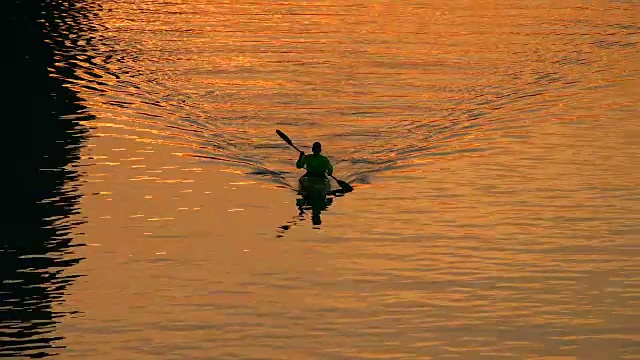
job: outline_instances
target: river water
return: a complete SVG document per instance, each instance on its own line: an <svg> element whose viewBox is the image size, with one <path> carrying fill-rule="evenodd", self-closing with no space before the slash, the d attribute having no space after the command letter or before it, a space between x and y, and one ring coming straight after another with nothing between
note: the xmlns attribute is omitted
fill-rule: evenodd
<svg viewBox="0 0 640 360"><path fill-rule="evenodd" d="M317 1L113 1L51 1L35 17L44 34L39 40L47 46L47 101L29 109L51 124L39 135L38 176L37 201L29 204L30 230L3 247L7 265L1 289L4 299L0 355L84 359L522 359L640 359L640 5L635 1ZM318 140L334 164L336 176L353 184L355 192L331 198L326 210L315 214L297 206L295 152L274 133L281 128L306 152Z"/></svg>

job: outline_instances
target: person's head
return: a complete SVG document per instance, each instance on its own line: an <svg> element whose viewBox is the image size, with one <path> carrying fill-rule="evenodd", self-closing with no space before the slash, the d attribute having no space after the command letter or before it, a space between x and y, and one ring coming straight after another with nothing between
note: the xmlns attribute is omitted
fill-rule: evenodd
<svg viewBox="0 0 640 360"><path fill-rule="evenodd" d="M312 152L315 154L320 154L322 150L322 147L320 142L314 142L312 146Z"/></svg>

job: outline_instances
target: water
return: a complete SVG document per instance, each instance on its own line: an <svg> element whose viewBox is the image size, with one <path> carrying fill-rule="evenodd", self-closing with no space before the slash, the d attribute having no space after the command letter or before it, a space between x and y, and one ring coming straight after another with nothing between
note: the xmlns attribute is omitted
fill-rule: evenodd
<svg viewBox="0 0 640 360"><path fill-rule="evenodd" d="M640 13L637 2L458 2L327 1L321 2L193 1L51 1L45 7L17 5L15 25L37 30L21 32L16 61L28 78L15 94L40 106L15 107L37 130L21 164L34 173L14 195L2 255L0 355L92 359L289 359L566 358L603 359L640 357L640 299L638 251L640 236L639 128L640 102ZM355 192L334 198L318 216L322 223L313 226L311 210L297 208L295 152L277 137L274 129L282 129L303 149L320 140L336 168L335 175L355 185Z"/></svg>

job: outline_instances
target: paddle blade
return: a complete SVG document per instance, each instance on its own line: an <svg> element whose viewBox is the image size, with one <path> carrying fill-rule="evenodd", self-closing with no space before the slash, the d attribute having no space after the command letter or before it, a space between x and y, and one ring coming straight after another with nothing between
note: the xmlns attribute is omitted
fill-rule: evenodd
<svg viewBox="0 0 640 360"><path fill-rule="evenodd" d="M334 178L338 184L345 192L349 192L353 191L353 187L345 181L336 179Z"/></svg>
<svg viewBox="0 0 640 360"><path fill-rule="evenodd" d="M286 134L279 130L276 130L276 133L288 144L292 146L293 146L293 142L292 141Z"/></svg>

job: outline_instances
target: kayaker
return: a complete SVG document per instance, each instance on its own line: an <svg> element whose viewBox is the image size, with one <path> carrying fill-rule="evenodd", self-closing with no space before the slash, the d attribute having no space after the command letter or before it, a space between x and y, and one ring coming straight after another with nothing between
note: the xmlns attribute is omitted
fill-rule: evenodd
<svg viewBox="0 0 640 360"><path fill-rule="evenodd" d="M313 154L307 155L301 151L295 166L300 169L304 168L308 171L302 176L309 177L326 178L326 175L332 175L333 171L333 167L328 158L321 154L322 148L320 142L313 142L312 149Z"/></svg>

